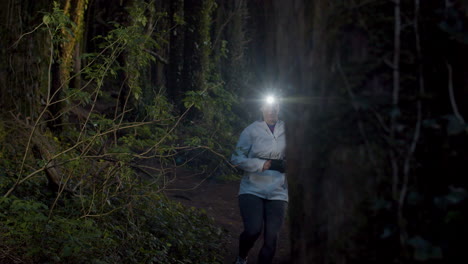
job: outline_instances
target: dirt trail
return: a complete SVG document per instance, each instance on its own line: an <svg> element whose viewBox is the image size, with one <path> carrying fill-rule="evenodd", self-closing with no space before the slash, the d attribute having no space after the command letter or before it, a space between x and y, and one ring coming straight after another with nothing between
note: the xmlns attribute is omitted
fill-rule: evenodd
<svg viewBox="0 0 468 264"><path fill-rule="evenodd" d="M238 207L237 196L239 185L239 181L223 181L210 178L204 180L205 176L195 175L185 172L181 172L173 182L168 187L166 193L169 198L188 206L205 209L208 215L213 218L218 225L227 231L228 236L227 253L225 257L224 263L229 264L233 263L237 255L238 245L238 237L242 229L242 221ZM287 218L280 233L276 255L273 264L284 264L289 263L289 246L288 225ZM258 252L263 242L261 237L256 243L249 255L249 264L255 264Z"/></svg>

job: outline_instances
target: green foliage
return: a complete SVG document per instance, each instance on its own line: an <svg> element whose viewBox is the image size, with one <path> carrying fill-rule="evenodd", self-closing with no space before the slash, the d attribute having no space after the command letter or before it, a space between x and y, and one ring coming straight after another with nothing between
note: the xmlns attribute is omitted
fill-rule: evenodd
<svg viewBox="0 0 468 264"><path fill-rule="evenodd" d="M2 143L5 141L7 134L8 136L7 131L6 131L2 121L0 121L0 153L0 159L3 159L3 153L5 150L5 144Z"/></svg>
<svg viewBox="0 0 468 264"><path fill-rule="evenodd" d="M120 228L126 228L124 233L126 243L121 246L125 256L123 262L139 263L144 262L167 263L220 263L222 258L223 232L218 228L213 226L213 221L206 216L204 212L200 212L194 208L187 208L172 202L162 197L142 197L136 203L140 205L133 208L134 212L139 214L138 218L129 216L130 224L125 227L120 225ZM116 226L117 224L111 220L108 224Z"/></svg>
<svg viewBox="0 0 468 264"><path fill-rule="evenodd" d="M200 110L201 110L205 102L206 94L204 91L190 91L186 92L186 97L183 99L184 105L187 108L194 107Z"/></svg>
<svg viewBox="0 0 468 264"><path fill-rule="evenodd" d="M44 14L42 21L45 25L48 31L52 38L52 40L55 44L59 44L65 41L67 41L62 33L65 32L73 36L72 28L77 26L64 12L60 7L60 4L54 0L53 4L53 8L52 12Z"/></svg>
<svg viewBox="0 0 468 264"><path fill-rule="evenodd" d="M228 48L228 41L224 40L221 41L220 56L222 58L226 58L224 59L228 58L229 49Z"/></svg>
<svg viewBox="0 0 468 264"><path fill-rule="evenodd" d="M177 14L174 14L173 18L175 23L178 25L182 25L181 26L186 24L185 20L184 19L184 18Z"/></svg>
<svg viewBox="0 0 468 264"><path fill-rule="evenodd" d="M115 31L116 34L125 36L123 39L126 46L127 58L124 70L128 76L127 82L136 100L139 100L142 94L141 81L141 71L150 65L148 64L156 60L155 56L147 51L160 49L164 39L157 35L152 35L148 28L154 27L154 25L149 25L147 19L147 12L153 10L153 14L155 2L146 3L143 1L135 1L133 6L128 9L131 20L131 26L122 28L118 27ZM161 19L168 15L165 13L156 13L156 19Z"/></svg>
<svg viewBox="0 0 468 264"><path fill-rule="evenodd" d="M167 99L167 97L161 94L157 94L153 99L153 103L145 105L146 109L145 109L151 121L152 120L161 120L161 122L167 121L168 120L173 119L173 106Z"/></svg>
<svg viewBox="0 0 468 264"><path fill-rule="evenodd" d="M89 262L94 263L101 257L100 255L111 245L111 241L107 239L102 239L101 231L92 220L86 219L76 219L55 215L50 219L47 217L49 210L48 206L43 203L32 200L24 200L13 197L11 198L0 198L0 229L2 233L1 243L0 247L4 250L10 248L14 250L11 254L14 256L23 258L24 261L37 263L46 261L53 263L82 263ZM0 256L0 259L4 259L11 256Z"/></svg>
<svg viewBox="0 0 468 264"><path fill-rule="evenodd" d="M118 262L133 263L221 263L223 246L223 235L221 230L213 225L213 221L204 214L193 208L187 208L157 195L152 195L133 200L129 205L131 210L122 209L111 215L98 217L79 217L78 213L73 210L79 201L75 198L64 200L65 204L49 218L49 206L42 202L15 198L0 198L0 229L2 233L0 248L4 253L0 254L0 260L19 258L26 262L69 263L114 263ZM117 199L116 204L124 201Z"/></svg>
<svg viewBox="0 0 468 264"><path fill-rule="evenodd" d="M190 155L196 157L191 164L203 164L216 169L216 174L218 178L231 179L230 175L235 173L226 161L229 159L235 146L237 138L233 133L234 128L245 125L245 121L241 120L239 116L234 115L231 108L237 100L236 96L219 83L214 84L208 84L207 91L188 91L184 100L185 107L195 107L200 111L201 116L181 129L179 138L184 139L183 144L194 147L194 152ZM220 159L221 155L225 159Z"/></svg>
<svg viewBox="0 0 468 264"><path fill-rule="evenodd" d="M75 73L76 83L70 88L62 88L60 97L52 100L63 99L63 108L59 112L70 117L70 123L63 123L63 131L52 134L43 124L50 120L47 109L35 127L35 120L17 118L6 125L0 120L0 191L2 196L12 190L6 197L0 199L0 262L20 261L28 263L221 263L225 236L204 211L184 207L167 199L160 193L166 174L158 172L173 168L177 158L183 157L194 161L189 164L194 170L218 171L223 175L233 175L224 159L229 156L236 139L231 132L235 123L239 121L230 111L237 98L224 88L219 77L209 72L210 36L211 13L215 5L213 1L206 1L199 18L202 25L202 41L197 44L203 47L204 64L204 91L189 91L183 101L189 112L197 108L199 116L191 118L178 112L166 94L163 86L154 87L149 75L157 61L165 61L159 53L165 55L169 29L155 30L168 16L155 1L134 1L125 10L127 16L125 22L116 18L100 36L93 36L94 50L81 54L81 70ZM55 51L53 59L59 58L57 53L67 40L64 36L73 32L74 24L56 2L53 9L42 17L42 25ZM139 157L152 155L160 166L148 173L151 183L136 173ZM55 184L47 179L53 169L59 178L58 191L46 187ZM186 25L184 18L175 16L177 25ZM49 86L43 83L41 96L46 96ZM47 66L36 74L51 75ZM49 46L45 45L44 62L49 58Z"/></svg>

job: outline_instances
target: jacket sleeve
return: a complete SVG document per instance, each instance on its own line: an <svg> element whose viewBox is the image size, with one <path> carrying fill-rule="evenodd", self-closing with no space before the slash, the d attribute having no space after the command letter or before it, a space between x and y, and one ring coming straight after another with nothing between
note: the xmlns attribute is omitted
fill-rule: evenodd
<svg viewBox="0 0 468 264"><path fill-rule="evenodd" d="M249 154L251 150L253 143L248 129L244 129L244 130L241 134L235 149L234 153L231 158L231 162L237 167L247 172L262 172L264 163L267 161L262 159L256 158L249 158Z"/></svg>

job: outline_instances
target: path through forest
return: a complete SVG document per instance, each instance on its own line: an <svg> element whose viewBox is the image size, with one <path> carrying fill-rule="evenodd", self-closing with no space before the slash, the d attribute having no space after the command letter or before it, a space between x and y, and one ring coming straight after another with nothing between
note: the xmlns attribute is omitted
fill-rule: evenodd
<svg viewBox="0 0 468 264"><path fill-rule="evenodd" d="M224 263L229 264L233 263L237 255L238 245L238 237L242 229L242 222L238 206L237 195L239 185L239 181L221 180L203 175L195 175L185 170L181 170L167 188L166 193L170 199L177 201L187 206L205 209L208 215L214 218L215 222L222 228L227 231L228 236L227 251ZM275 264L284 264L289 263L289 245L288 224L287 219L280 233L276 256L273 262ZM249 255L249 264L255 264L257 255L263 241L261 237L256 243Z"/></svg>

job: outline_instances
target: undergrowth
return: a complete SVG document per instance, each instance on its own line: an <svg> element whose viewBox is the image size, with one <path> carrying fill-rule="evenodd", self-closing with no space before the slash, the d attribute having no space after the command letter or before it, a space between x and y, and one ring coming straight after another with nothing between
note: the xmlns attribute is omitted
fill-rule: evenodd
<svg viewBox="0 0 468 264"><path fill-rule="evenodd" d="M109 214L82 216L80 208L83 200L76 197L63 198L51 216L50 209L55 197L50 193L43 193L38 197L34 194L21 198L14 196L0 199L0 263L221 263L222 259L225 234L205 213L193 208L188 208L169 200L163 195L141 187L139 196L115 198L106 205ZM36 189L42 183L31 180L26 188Z"/></svg>
<svg viewBox="0 0 468 264"><path fill-rule="evenodd" d="M49 40L45 46L50 52L36 72L31 70L31 77L48 76L47 82L42 82L37 91L42 97L42 103L33 114L13 112L0 114L0 263L222 263L226 235L203 210L185 207L168 199L164 194L167 181L178 167L185 166L209 176L234 175L227 159L235 142L230 131L240 120L230 113L230 108L237 98L225 89L221 80L208 81L204 90L185 92L183 112L175 108L163 87L153 87L145 81L145 73L156 60L155 51L159 51L169 35L154 30L155 25L148 22L147 16L163 21L168 14L155 12L154 2L136 1L134 6L128 8L129 23L109 23L109 31L94 38L97 51L81 54L82 68L77 72L64 68L70 76L51 92L51 65L64 59L62 44L74 35L76 26L56 3L52 12L44 14L43 22L27 35L37 34ZM187 113L195 109L199 112L187 121ZM153 161L152 166L143 165L147 159ZM116 97L116 86L121 88ZM60 109L52 111L58 104Z"/></svg>

